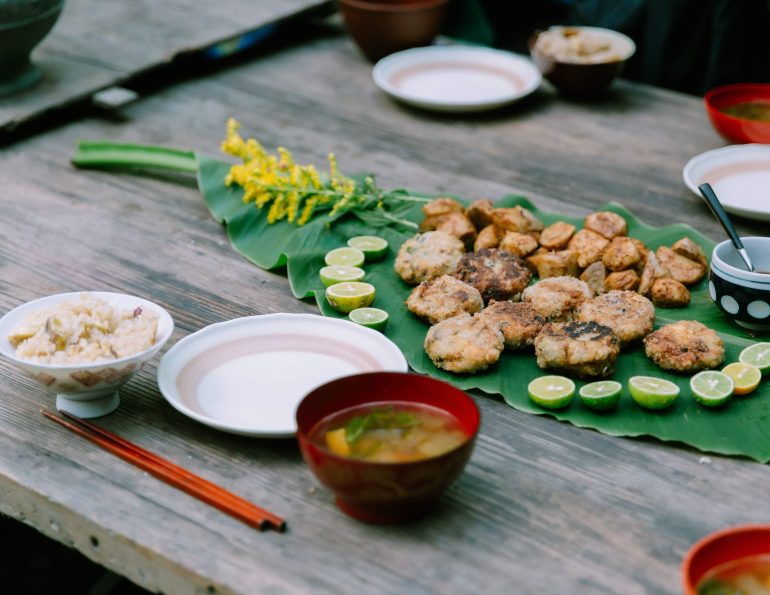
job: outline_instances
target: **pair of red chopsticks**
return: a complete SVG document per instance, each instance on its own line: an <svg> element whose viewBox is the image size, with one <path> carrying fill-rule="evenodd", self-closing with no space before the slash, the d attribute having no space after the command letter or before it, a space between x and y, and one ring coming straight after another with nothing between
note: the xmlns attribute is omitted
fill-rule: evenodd
<svg viewBox="0 0 770 595"><path fill-rule="evenodd" d="M104 449L151 474L165 482L259 530L272 529L281 532L287 528L283 519L168 461L96 425L86 421L64 411L60 413L76 423L72 423L41 408L43 415Z"/></svg>

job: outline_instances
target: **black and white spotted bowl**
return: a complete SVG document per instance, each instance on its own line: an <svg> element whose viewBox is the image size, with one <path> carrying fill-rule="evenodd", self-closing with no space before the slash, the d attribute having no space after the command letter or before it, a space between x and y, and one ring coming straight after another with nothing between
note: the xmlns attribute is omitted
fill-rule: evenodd
<svg viewBox="0 0 770 595"><path fill-rule="evenodd" d="M749 237L741 239L757 271L753 273L747 271L735 248L729 240L716 245L712 254L709 283L708 287L710 296L722 312L731 318L737 324L752 331L770 331L770 237Z"/></svg>

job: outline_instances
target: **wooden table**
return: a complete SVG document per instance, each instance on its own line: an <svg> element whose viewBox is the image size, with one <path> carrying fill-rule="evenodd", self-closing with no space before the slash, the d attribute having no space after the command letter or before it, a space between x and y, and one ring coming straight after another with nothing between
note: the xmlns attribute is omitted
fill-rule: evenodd
<svg viewBox="0 0 770 595"><path fill-rule="evenodd" d="M746 460L714 456L659 441L615 438L513 410L496 397L478 396L484 425L470 466L429 517L402 527L365 526L342 515L308 471L294 442L252 439L217 432L180 415L161 398L155 380L157 359L125 387L121 407L101 424L288 518L287 534L258 533L146 475L44 420L37 412L41 404L52 408L53 399L6 361L0 362L0 509L148 589L172 593L280 592L505 593L677 593L680 560L692 542L711 531L735 523L768 522L767 467ZM251 266L230 248L193 185L161 176L133 176L74 170L68 162L77 138L107 138L216 151L228 115L241 119L245 131L269 146L286 145L300 161L320 163L333 150L346 171L376 171L382 187L403 187L475 197L523 192L543 208L581 215L610 200L622 202L651 224L686 220L716 239L722 235L705 208L682 184L681 168L690 156L723 144L711 130L699 99L622 82L606 100L591 104L567 103L546 90L503 112L466 118L421 113L395 104L373 86L369 66L345 37L333 32L277 55L171 89L133 106L126 113L131 123L83 121L2 150L3 214L0 224L0 312L45 294L84 289L120 291L145 296L169 308L178 326L170 344L206 325L235 317L274 312L315 312L315 306L292 299L285 278ZM760 224L741 221L743 233L761 233Z"/></svg>

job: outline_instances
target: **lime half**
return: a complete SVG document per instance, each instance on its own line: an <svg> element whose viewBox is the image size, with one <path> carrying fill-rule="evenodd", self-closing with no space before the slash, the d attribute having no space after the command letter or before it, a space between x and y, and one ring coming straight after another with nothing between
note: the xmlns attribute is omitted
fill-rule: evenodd
<svg viewBox="0 0 770 595"><path fill-rule="evenodd" d="M745 348L739 355L739 361L745 363L753 365L761 371L763 375L770 374L770 343L766 342L760 342Z"/></svg>
<svg viewBox="0 0 770 595"><path fill-rule="evenodd" d="M382 258L386 253L388 249L388 242L383 238L376 236L356 236L347 241L348 246L363 251L366 261L372 261Z"/></svg>
<svg viewBox="0 0 770 595"><path fill-rule="evenodd" d="M629 379L628 384L629 391L634 401L641 407L655 410L664 409L672 405L679 394L680 390L678 386L670 381L654 377L646 376L634 376Z"/></svg>
<svg viewBox="0 0 770 595"><path fill-rule="evenodd" d="M356 309L367 307L374 301L375 295L375 287L369 283L359 282L346 282L332 285L326 289L326 298L330 305L336 310L343 313L348 313Z"/></svg>
<svg viewBox="0 0 770 595"><path fill-rule="evenodd" d="M326 266L321 268L319 273L321 281L325 287L344 282L355 281L362 281L365 276L365 271L358 267L342 265L336 265L334 266Z"/></svg>
<svg viewBox="0 0 770 595"><path fill-rule="evenodd" d="M345 247L334 249L327 253L324 258L326 265L333 266L348 266L359 267L364 264L365 258L364 253L357 248Z"/></svg>
<svg viewBox="0 0 770 595"><path fill-rule="evenodd" d="M531 400L543 408L552 409L558 409L566 407L571 403L575 390L575 384L571 379L561 376L550 375L537 378L530 382L528 386L528 393Z"/></svg>
<svg viewBox="0 0 770 595"><path fill-rule="evenodd" d="M620 400L622 392L622 385L615 381L608 380L604 381L598 381L584 385L579 391L579 395L583 404L590 409L601 411L605 411L616 407Z"/></svg>
<svg viewBox="0 0 770 595"><path fill-rule="evenodd" d="M378 308L364 307L353 310L349 313L349 319L353 322L372 329L380 331L384 330L387 324L389 316L387 312Z"/></svg>
<svg viewBox="0 0 770 595"><path fill-rule="evenodd" d="M734 394L739 395L745 395L754 391L758 386L762 378L762 372L754 365L742 362L737 362L729 364L721 371L731 378L734 383Z"/></svg>
<svg viewBox="0 0 770 595"><path fill-rule="evenodd" d="M693 376L690 380L690 386L693 396L697 402L707 407L717 407L723 405L729 401L732 395L735 386L732 378L723 372L709 370L700 372Z"/></svg>

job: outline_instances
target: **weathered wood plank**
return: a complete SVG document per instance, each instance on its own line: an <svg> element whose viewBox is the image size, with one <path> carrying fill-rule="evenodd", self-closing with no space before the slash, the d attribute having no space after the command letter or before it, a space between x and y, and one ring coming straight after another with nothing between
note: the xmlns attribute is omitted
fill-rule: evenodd
<svg viewBox="0 0 770 595"><path fill-rule="evenodd" d="M305 468L293 441L254 440L220 433L189 420L168 406L157 391L154 361L124 388L121 408L99 423L288 518L289 532L259 534L134 469L47 422L37 413L40 403L52 408L52 399L5 361L0 365L0 508L147 588L167 592L305 592L466 593L470 592L571 593L677 593L679 560L694 539L728 524L770 521L765 510L767 467L648 440L618 439L513 410L494 397L478 396L484 426L469 468L428 517L403 527L371 527L345 518ZM346 171L375 171L382 185L494 198L512 191L524 192L544 208L581 214L608 200L619 200L653 224L685 219L716 238L720 232L707 211L681 182L681 168L690 156L719 145L698 100L638 85L622 84L604 104L568 104L545 92L501 113L470 118L433 116L398 106L372 86L369 67L345 37L331 37L148 98L126 111L130 125L88 120L0 151L0 173L4 181L0 227L0 312L38 296L75 289L107 289L143 295L169 308L178 326L171 343L204 325L239 316L279 311L315 311L312 305L291 299L284 277L257 269L232 251L193 187L156 178L73 170L68 162L77 138L99 138L156 143L216 152L226 118L232 114L268 146L285 145L302 161L319 163L333 150ZM741 221L743 231L761 233L759 224Z"/></svg>

